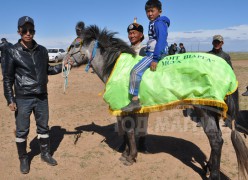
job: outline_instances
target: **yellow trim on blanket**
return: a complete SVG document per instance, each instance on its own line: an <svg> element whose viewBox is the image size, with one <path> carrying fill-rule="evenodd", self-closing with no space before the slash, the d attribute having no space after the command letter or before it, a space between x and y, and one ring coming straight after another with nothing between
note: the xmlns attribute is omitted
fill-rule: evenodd
<svg viewBox="0 0 248 180"><path fill-rule="evenodd" d="M143 113L155 112L159 111L175 109L175 108L180 109L184 109L184 108L189 106L190 105L202 105L213 106L221 108L223 108L223 110L222 115L224 119L226 118L226 114L228 109L227 105L221 101L216 100L198 99L183 99L185 100L180 100L166 104L157 105L153 106L146 107L142 107L141 110L134 112L138 114ZM124 113L120 110L111 110L109 107L110 114L117 116L126 115L128 114L126 113Z"/></svg>

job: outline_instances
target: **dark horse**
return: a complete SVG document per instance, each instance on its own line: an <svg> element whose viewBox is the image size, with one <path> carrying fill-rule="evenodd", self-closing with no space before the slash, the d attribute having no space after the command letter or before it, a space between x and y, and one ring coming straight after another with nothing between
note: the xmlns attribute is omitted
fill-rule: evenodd
<svg viewBox="0 0 248 180"><path fill-rule="evenodd" d="M129 45L119 38L115 38L115 33L109 31L105 29L101 30L97 26L93 25L87 27L84 31L81 38L83 39L82 47L81 52L84 57L83 61L87 60L95 72L104 83L106 83L115 64L117 59L121 53L127 53L131 54L135 57L135 53L129 46ZM208 137L211 149L210 157L208 163L206 167L210 172L210 179L220 179L220 164L221 154L223 142L222 135L219 124L220 116L222 109L215 107L211 106L199 105L193 105L196 111L202 122L204 131ZM248 152L243 140L239 133L234 129L234 125L232 125L232 129L231 136L232 142L235 149L238 161L240 176L245 177L248 171ZM134 129L131 125L129 128L126 128L126 137L128 141L126 150L122 158L127 162L134 163L137 156L137 152L135 138L134 133ZM239 107L238 104L238 90L236 92L226 97L225 101L228 107L227 117L233 122L238 118ZM81 61L77 59L78 63Z"/></svg>

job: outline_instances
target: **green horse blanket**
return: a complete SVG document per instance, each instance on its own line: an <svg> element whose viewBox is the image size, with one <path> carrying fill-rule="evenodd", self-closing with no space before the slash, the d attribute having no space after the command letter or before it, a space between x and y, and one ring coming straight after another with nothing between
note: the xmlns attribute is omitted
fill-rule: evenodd
<svg viewBox="0 0 248 180"><path fill-rule="evenodd" d="M188 105L206 105L218 107L223 109L223 115L225 118L228 107L224 101L225 96L232 94L237 89L238 85L235 75L231 67L227 64L225 60L212 54L204 53L183 53L164 57L158 64L155 72L149 70L148 68L143 75L139 91L139 97L142 107L140 111L134 113L142 113L160 111L168 109L184 107ZM111 74L106 84L105 91L103 98L109 105L111 114L119 116L124 114L120 109L130 103L131 97L129 93L129 83L130 73L135 64L143 58L140 56L133 57L132 55L123 53L119 57Z"/></svg>

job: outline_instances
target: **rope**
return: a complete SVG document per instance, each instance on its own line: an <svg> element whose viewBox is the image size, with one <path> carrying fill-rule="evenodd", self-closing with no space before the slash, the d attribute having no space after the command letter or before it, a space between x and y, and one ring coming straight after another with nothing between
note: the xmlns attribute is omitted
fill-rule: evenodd
<svg viewBox="0 0 248 180"><path fill-rule="evenodd" d="M71 66L70 61L68 61L69 57L68 57L66 61L67 61L67 64L65 64L65 60L63 60L62 65L62 76L64 79L63 93L65 93L66 89L68 86L68 77L70 72Z"/></svg>

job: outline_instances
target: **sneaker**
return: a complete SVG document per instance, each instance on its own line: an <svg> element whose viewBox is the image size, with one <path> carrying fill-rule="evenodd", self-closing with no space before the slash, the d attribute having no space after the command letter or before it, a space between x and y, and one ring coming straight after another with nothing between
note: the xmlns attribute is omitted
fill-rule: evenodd
<svg viewBox="0 0 248 180"><path fill-rule="evenodd" d="M132 100L128 105L120 109L124 112L131 112L136 111L141 109L141 106L139 100Z"/></svg>

